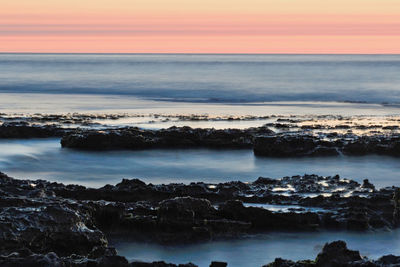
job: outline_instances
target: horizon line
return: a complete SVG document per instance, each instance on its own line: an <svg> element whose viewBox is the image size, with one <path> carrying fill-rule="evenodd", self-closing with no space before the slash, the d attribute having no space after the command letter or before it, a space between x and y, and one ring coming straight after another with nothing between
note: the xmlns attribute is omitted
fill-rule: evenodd
<svg viewBox="0 0 400 267"><path fill-rule="evenodd" d="M214 52L216 53L186 52L127 52L0 52L0 54L38 54L71 55L114 55L400 55L400 53L289 53L239 53L241 52L235 53L222 53Z"/></svg>

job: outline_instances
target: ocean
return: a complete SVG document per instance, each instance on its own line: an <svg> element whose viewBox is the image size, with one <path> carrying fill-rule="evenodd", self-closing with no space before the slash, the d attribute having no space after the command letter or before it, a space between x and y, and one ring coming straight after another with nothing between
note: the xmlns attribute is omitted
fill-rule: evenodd
<svg viewBox="0 0 400 267"><path fill-rule="evenodd" d="M33 93L115 95L132 96L147 100L198 103L246 103L280 101L348 102L380 104L400 104L400 55L277 55L171 54L0 54L0 93Z"/></svg>

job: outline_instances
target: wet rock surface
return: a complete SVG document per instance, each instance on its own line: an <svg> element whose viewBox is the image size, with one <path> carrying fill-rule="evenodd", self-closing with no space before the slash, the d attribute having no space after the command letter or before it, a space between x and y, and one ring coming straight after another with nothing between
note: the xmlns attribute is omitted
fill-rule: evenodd
<svg viewBox="0 0 400 267"><path fill-rule="evenodd" d="M400 193L399 188L391 187L378 190L367 180L362 184L336 176L328 177L313 175L286 177L277 180L261 177L252 183L233 182L216 184L199 183L155 185L145 183L139 179L124 180L115 185L109 185L96 189L75 185L66 185L40 180L17 180L0 173L0 262L2 266L16 266L30 261L42 266L57 264L69 266L106 266L110 264L116 266L175 266L158 263L129 263L108 246L107 236L114 235L128 236L135 240L165 243L176 243L195 242L234 237L277 230L294 231L311 231L319 229L340 229L364 231L375 229L393 229L399 225Z"/></svg>
<svg viewBox="0 0 400 267"><path fill-rule="evenodd" d="M290 260L286 260L279 258L275 259L275 261L269 264L262 266L265 267L385 267L389 267L400 266L400 256L396 256L390 255L384 256L376 260L372 260L361 256L359 251L355 251L348 249L346 243L343 241L336 241L329 243L325 244L322 250L317 256L315 260L302 260L295 262Z"/></svg>

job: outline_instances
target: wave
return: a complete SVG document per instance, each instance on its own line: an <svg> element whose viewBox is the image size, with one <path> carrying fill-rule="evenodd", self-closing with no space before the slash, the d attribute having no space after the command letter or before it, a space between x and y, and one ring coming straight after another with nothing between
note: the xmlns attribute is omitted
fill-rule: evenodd
<svg viewBox="0 0 400 267"><path fill-rule="evenodd" d="M345 95L341 93L330 92L297 93L268 93L250 92L222 90L204 90L200 91L165 89L158 90L154 89L148 89L136 90L115 88L111 89L108 87L104 88L76 87L73 88L69 87L47 85L38 87L32 86L19 86L0 88L0 93L17 93L24 94L28 93L41 94L57 94L80 95L126 96L136 97L141 99L166 102L200 103L247 104L253 104L271 102L335 102L357 104L377 104L385 106L400 106L400 94L397 92L386 92L387 95L377 96L375 92L364 93L363 98L358 98L361 93L357 91L349 92Z"/></svg>

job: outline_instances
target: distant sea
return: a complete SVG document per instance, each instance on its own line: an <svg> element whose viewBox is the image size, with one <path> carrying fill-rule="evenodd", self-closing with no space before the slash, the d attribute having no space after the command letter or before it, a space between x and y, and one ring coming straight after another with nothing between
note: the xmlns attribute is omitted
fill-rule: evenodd
<svg viewBox="0 0 400 267"><path fill-rule="evenodd" d="M384 103L395 104L400 103L400 55L244 55L212 54L208 55L190 54L0 54L0 93L86 94L132 96L148 100L207 103L241 103L283 101L300 101L376 103Z"/></svg>

